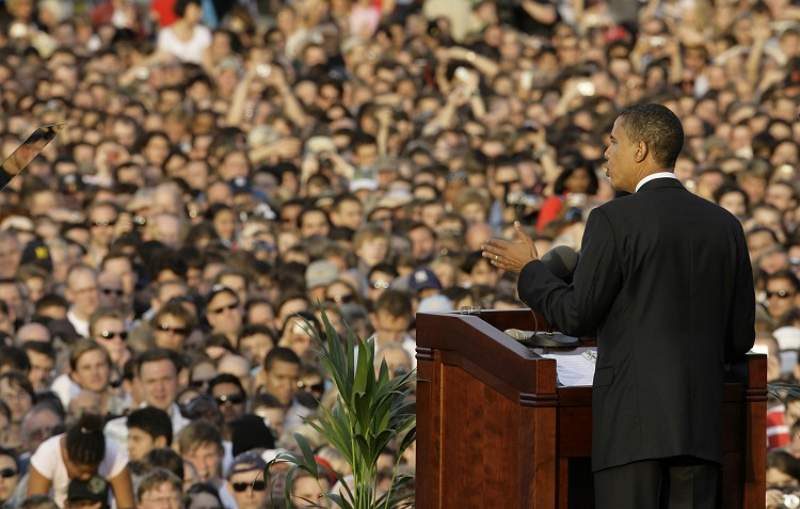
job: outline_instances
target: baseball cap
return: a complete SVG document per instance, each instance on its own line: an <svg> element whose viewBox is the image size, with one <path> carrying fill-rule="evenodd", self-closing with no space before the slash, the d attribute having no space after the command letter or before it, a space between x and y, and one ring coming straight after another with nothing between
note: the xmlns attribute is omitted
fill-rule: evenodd
<svg viewBox="0 0 800 509"><path fill-rule="evenodd" d="M52 261L48 247L41 239L34 239L27 244L23 250L20 263L21 265L30 264L35 264L50 272L52 271Z"/></svg>
<svg viewBox="0 0 800 509"><path fill-rule="evenodd" d="M101 502L103 508L108 507L109 486L107 481L99 476L93 476L87 480L74 479L69 482L66 501L71 502L77 502L84 501L96 503Z"/></svg>
<svg viewBox="0 0 800 509"><path fill-rule="evenodd" d="M264 449L258 449L256 450L249 450L235 456L228 471L228 477L237 473L253 471L259 471L263 472L266 469L267 463L262 456Z"/></svg>
<svg viewBox="0 0 800 509"><path fill-rule="evenodd" d="M252 194L252 187L250 181L245 177L236 177L229 182L229 185L233 194L235 195L240 194Z"/></svg>
<svg viewBox="0 0 800 509"><path fill-rule="evenodd" d="M424 267L415 270L410 276L409 281L409 289L414 292L418 292L427 289L434 289L441 290L442 288L441 284L436 275L428 268Z"/></svg>

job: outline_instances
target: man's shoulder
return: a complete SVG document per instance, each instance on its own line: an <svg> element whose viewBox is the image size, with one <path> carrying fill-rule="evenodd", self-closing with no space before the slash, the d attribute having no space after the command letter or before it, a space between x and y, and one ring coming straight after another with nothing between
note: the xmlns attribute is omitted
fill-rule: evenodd
<svg viewBox="0 0 800 509"><path fill-rule="evenodd" d="M590 216L591 214L603 216L607 219L611 220L620 215L626 215L630 214L632 208L636 206L632 199L634 195L624 195L610 200L595 207L590 212Z"/></svg>
<svg viewBox="0 0 800 509"><path fill-rule="evenodd" d="M671 194L667 208L654 208L664 213L669 213L671 209L692 207L706 218L713 218L734 225L740 224L738 219L728 211L716 204L685 189L683 192ZM654 209L651 204L653 196L646 193L632 193L608 201L596 207L595 210L599 210L611 218L620 215L631 217L631 213L642 214L652 213Z"/></svg>

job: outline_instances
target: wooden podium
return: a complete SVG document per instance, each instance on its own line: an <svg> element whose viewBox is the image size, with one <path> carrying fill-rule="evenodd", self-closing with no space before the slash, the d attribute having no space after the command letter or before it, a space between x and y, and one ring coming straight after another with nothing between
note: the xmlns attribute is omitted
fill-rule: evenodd
<svg viewBox="0 0 800 509"><path fill-rule="evenodd" d="M509 328L534 330L534 317L530 310L476 312L472 314L417 314L417 430L416 505L417 509L472 508L589 509L593 507L593 487L590 465L591 443L591 387L557 387L556 360L541 358L502 332ZM738 381L726 383L723 405L721 507L729 509L765 507L766 415L766 356L749 354ZM548 330L544 319L537 314L538 330Z"/></svg>

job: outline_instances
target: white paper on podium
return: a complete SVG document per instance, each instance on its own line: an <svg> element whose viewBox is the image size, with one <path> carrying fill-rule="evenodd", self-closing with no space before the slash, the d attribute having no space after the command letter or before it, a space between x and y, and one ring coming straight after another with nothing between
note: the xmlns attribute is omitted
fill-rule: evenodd
<svg viewBox="0 0 800 509"><path fill-rule="evenodd" d="M563 386L592 386L596 360L596 348L590 347L580 347L574 349L566 350L562 350L535 348L531 350L543 357L556 360L557 364L557 378L559 383Z"/></svg>

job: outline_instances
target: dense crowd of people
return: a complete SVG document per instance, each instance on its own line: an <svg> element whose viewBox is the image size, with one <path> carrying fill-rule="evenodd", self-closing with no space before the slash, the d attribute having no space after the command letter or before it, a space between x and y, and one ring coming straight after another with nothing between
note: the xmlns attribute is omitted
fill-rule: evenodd
<svg viewBox="0 0 800 509"><path fill-rule="evenodd" d="M350 473L340 454L303 423L332 399L331 382L319 364L305 323L318 323L324 311L338 331L349 325L360 338L371 337L394 377L415 367L414 315L420 311L520 307L513 274L503 274L480 256L479 247L492 236L509 236L512 222L519 219L535 237L540 253L560 244L578 248L589 209L615 197L603 171L603 152L614 116L622 107L641 101L661 102L682 118L687 142L674 170L686 188L732 212L744 225L758 291L757 348L770 354L770 379L800 379L800 247L797 167L800 154L800 8L789 0L646 1L551 0L238 0L5 0L0 25L0 155L5 157L39 125L66 122L55 140L0 195L0 502L6 508L106 507L110 499L120 508L256 509L283 502L284 486L265 480L262 470L282 449L295 450L294 432L310 437L323 475L295 477L290 494L294 506L326 502L320 497ZM800 487L800 400L789 396L771 404L767 506L780 508L786 494ZM394 470L414 472L414 447L402 455L390 447L378 459L386 488Z"/></svg>

